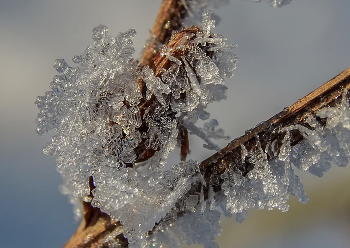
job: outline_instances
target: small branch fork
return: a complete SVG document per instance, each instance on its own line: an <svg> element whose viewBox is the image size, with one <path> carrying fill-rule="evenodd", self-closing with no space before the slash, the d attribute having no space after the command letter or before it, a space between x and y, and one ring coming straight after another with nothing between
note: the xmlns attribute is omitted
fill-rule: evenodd
<svg viewBox="0 0 350 248"><path fill-rule="evenodd" d="M237 168L244 176L253 168L248 164L235 163L241 159L241 145L244 145L248 151L256 148L258 138L261 145L264 148L268 142L278 140L277 144L281 147L281 140L284 138L274 130L302 122L306 116L324 107L339 105L343 89L350 89L350 67L337 76L281 112L250 130L244 135L232 141L224 148L200 163L201 171L208 184L212 175L223 173L229 165L241 164L241 168ZM116 241L120 242L120 247L128 247L128 243L123 234L123 229L120 221L114 221L106 214L99 209L94 207L88 202L83 202L84 214L84 218L82 222L75 233L64 247L65 248L77 247L78 248L108 248L108 245L102 243L104 238L112 232L116 235ZM161 7L153 28L151 37L151 41L145 49L141 64L153 67L162 66L163 63L156 64L153 60L156 55L161 44L168 42L174 30L179 30L182 26L181 21L187 14L187 10L182 0L163 0ZM292 146L298 143L304 138L297 132L292 132ZM90 191L94 188L93 180L90 177ZM161 68L151 68L156 71ZM138 82L141 87L142 82Z"/></svg>

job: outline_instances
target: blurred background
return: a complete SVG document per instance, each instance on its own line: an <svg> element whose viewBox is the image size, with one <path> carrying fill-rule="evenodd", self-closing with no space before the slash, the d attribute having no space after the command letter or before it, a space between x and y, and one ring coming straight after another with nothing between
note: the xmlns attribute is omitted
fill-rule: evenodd
<svg viewBox="0 0 350 248"><path fill-rule="evenodd" d="M56 73L52 66L55 59L64 58L72 66L71 57L82 52L91 44L91 29L100 24L106 24L113 35L133 27L138 34L133 43L136 49L135 58L139 56L155 20L161 0L99 0L0 0L0 192L0 248L41 247L47 248L62 247L75 231L80 222L75 220L68 198L58 191L62 180L55 168L54 158L43 155L42 148L54 133L41 137L36 134L35 120L38 110L34 104L36 97L48 91L50 82ZM215 31L227 37L229 42L238 45L234 50L239 60L235 76L228 81L228 100L210 105L211 118L216 118L231 138L243 135L245 130L267 119L318 87L350 66L350 34L347 29L350 22L350 0L295 0L281 8L272 8L264 1L257 3L252 0L231 0L229 5L213 10L221 19ZM289 212L251 210L246 220L241 224L225 217L222 221L223 233L217 238L220 248L291 247L345 248L350 246L350 168L333 168L321 178L299 172L310 200L305 206L291 196ZM191 157L201 161L212 154L191 139ZM220 141L220 146L224 147L228 141ZM174 164L178 156L173 155Z"/></svg>

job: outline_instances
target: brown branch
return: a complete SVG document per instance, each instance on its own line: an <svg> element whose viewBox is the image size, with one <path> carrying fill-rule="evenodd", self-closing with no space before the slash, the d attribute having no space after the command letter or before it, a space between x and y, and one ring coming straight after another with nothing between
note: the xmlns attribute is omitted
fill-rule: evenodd
<svg viewBox="0 0 350 248"><path fill-rule="evenodd" d="M121 223L118 221L112 221L110 217L99 209L92 206L90 202L82 202L83 205L84 217L80 225L75 233L64 247L65 248L69 248L73 247L80 248L87 248L102 247L105 236L113 232L116 236L116 240L120 243L121 247L127 247L127 240L122 236L123 231ZM94 198L92 192L95 187L92 176L89 177L90 199Z"/></svg>
<svg viewBox="0 0 350 248"><path fill-rule="evenodd" d="M75 233L64 247L65 248L70 248L74 247L79 248L87 248L102 247L104 237L112 232L116 234L122 234L123 232L122 226L120 222L113 222L110 217L106 214L102 212L97 208L93 208L90 203L83 202L84 209L89 209L89 213L90 217L88 221L84 218L80 225ZM128 247L125 244L126 240L122 236L118 236L122 247Z"/></svg>
<svg viewBox="0 0 350 248"><path fill-rule="evenodd" d="M144 52L141 62L142 65L148 65L157 53L159 46L166 43L170 39L171 35L174 30L180 30L182 26L182 20L187 14L186 8L181 1L177 0L163 0L150 37L151 42L147 46Z"/></svg>

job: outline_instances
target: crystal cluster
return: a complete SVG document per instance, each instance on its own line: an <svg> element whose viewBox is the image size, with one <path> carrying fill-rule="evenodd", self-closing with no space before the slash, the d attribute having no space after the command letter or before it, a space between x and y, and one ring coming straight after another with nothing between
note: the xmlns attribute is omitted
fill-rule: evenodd
<svg viewBox="0 0 350 248"><path fill-rule="evenodd" d="M217 8L223 6L224 6L230 3L230 0L181 0L184 5L187 11L192 18L192 21L198 19L198 17L202 11L208 8L213 7ZM293 0L264 0L266 2L272 7L281 7L290 3ZM262 2L263 0L252 0L255 2Z"/></svg>
<svg viewBox="0 0 350 248"><path fill-rule="evenodd" d="M242 161L248 158L254 167L245 177L234 170L234 164L222 175L224 182L221 187L227 198L226 208L232 213L237 213L239 217L241 214L245 215L246 209L254 207L272 209L277 208L283 211L288 211L288 206L287 202L290 193L298 198L303 204L308 200L299 179L295 173L294 168L307 172L320 177L331 168L331 163L340 167L345 167L348 163L350 156L350 152L348 143L350 136L350 118L349 101L347 95L347 90L344 90L341 105L336 107L326 107L319 110L313 115L308 115L303 123L282 128L278 132L284 135L281 146L277 151L275 142L269 142L266 146L265 150L262 151L258 136L256 139L258 149L248 152L243 145L241 145L242 155ZM291 131L297 131L303 136L303 140L299 145L291 146ZM325 125L322 125L316 118L320 118L327 121ZM268 155L274 159L267 160Z"/></svg>
<svg viewBox="0 0 350 248"><path fill-rule="evenodd" d="M222 213L229 216L236 213L236 221L242 222L247 216L247 210L254 207L271 210L276 208L284 212L289 208L287 201L290 195L295 195L303 204L308 201L300 180L295 173L295 169L307 172L320 177L334 165L343 167L348 164L350 157L350 107L348 95L348 91L344 90L341 103L334 107L325 107L312 114L307 115L302 123L278 128L274 131L283 136L279 147L276 140L271 141L262 149L259 136L255 136L256 147L248 151L245 146L241 143L241 156L236 164L230 164L222 175L211 175L210 181L199 181L202 188L201 192L195 195L187 194L183 200L185 209L180 210L186 213L179 217L175 223L164 227L159 225L152 235L147 238L146 247L159 247L163 244L167 244L171 247L180 247L184 244L204 244L204 247L217 247L214 241L215 236L221 232L218 225L219 217ZM304 137L300 144L292 145L292 132L298 132ZM246 174L241 173L237 168L248 162L253 168ZM204 198L202 194L203 186L208 189L208 196ZM220 185L221 190L214 192L213 188ZM167 222L166 217L162 221Z"/></svg>
<svg viewBox="0 0 350 248"><path fill-rule="evenodd" d="M71 193L74 197L81 198L89 194L88 178L96 172L101 166L120 167L132 162L136 159L133 150L141 140L140 133L136 130L140 123L137 108L141 96L135 83L137 64L132 58L134 50L131 45L135 32L133 29L114 38L108 35L106 26L101 25L93 29L94 45L87 48L83 54L73 57L73 61L79 66L71 67L62 59L56 60L54 67L60 74L55 76L50 86L53 91L47 91L45 95L37 98L36 103L40 111L37 120L37 132L42 135L52 128L57 133L43 151L47 154L56 156L58 169L67 179L67 187L71 189ZM127 101L129 109L122 103Z"/></svg>
<svg viewBox="0 0 350 248"><path fill-rule="evenodd" d="M214 150L220 149L211 139L230 139L218 125L218 121L214 119L209 120L210 114L204 110L210 102L226 99L224 78L232 76L237 57L228 51L232 46L226 44L226 38L211 32L215 24L210 11L204 11L202 27L193 26L174 32L168 44L164 45L149 66L141 66L133 57L132 39L136 31L130 30L115 37L111 37L106 26L101 25L93 29L94 44L88 47L83 54L72 57L77 66L71 67L62 59L56 60L54 67L58 72L50 86L52 90L37 99L36 104L40 110L37 120L37 132L42 135L52 129L57 133L44 149L45 153L56 157L58 169L64 178L63 192L71 197L72 202L84 201L89 202L122 223L124 232L130 247L160 247L166 243L171 247L180 247L184 244L202 244L207 248L216 248L215 237L220 233L219 220L221 214L229 215L236 214L237 221L243 221L247 215L247 210L254 207L287 211L289 195L295 195L302 202L308 201L301 183L295 172L295 168L319 176L330 169L332 163L339 166L347 166L350 152L350 120L349 101L345 89L340 106L324 108L307 117L301 123L284 127L274 127L274 131L281 139L272 140L262 146L259 135L255 136L253 149L241 143L239 156L220 173L206 174L198 162L190 160L173 165L167 165L168 156L184 138L182 134L184 129L206 141L203 147ZM113 238L118 234L111 232L103 241L111 247L120 247ZM293 144L292 136L296 131L304 138L298 145ZM201 129L195 125L198 119L207 121ZM248 164L250 169L245 172L238 170Z"/></svg>
<svg viewBox="0 0 350 248"><path fill-rule="evenodd" d="M71 196L72 201L81 200L89 202L123 223L124 235L129 241L130 247L139 247L145 244L148 232L164 218L169 218L169 213L175 213L169 224L178 218L176 209L181 209L194 211L198 202L204 203L204 193L195 201L196 194L187 195L193 185L203 184L204 180L199 170L197 162L187 161L170 167L166 165L168 156L181 141L179 131L187 127L191 132L200 134L209 149L219 149L209 138L227 138L214 119L202 129L194 125L199 118L206 120L210 115L204 110L208 103L226 98L223 78L232 76L237 58L227 50L233 47L226 44L226 38L211 32L215 22L211 19L212 12L206 11L203 15L203 24L201 29L195 26L173 33L173 43L165 45L150 66L140 66L133 56L132 39L135 35L135 30L130 30L115 37L109 36L107 26L101 25L93 29L94 44L86 49L84 53L73 57L76 67L69 66L63 58L56 60L54 67L58 72L50 86L52 90L37 98L36 103L40 110L37 120L37 132L41 135L53 129L56 133L52 140L44 149L45 153L56 157L58 169L64 178L63 192ZM157 59L166 63L163 67L157 65Z"/></svg>

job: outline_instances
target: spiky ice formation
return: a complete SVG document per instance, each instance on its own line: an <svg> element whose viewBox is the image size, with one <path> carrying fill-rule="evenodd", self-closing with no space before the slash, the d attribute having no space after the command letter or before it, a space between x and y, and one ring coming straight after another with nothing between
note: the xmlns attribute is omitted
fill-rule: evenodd
<svg viewBox="0 0 350 248"><path fill-rule="evenodd" d="M217 247L214 241L215 236L219 234L220 230L218 223L220 214L224 213L225 215L236 214L236 220L241 222L247 217L248 209L256 207L260 209L266 209L271 210L276 208L284 212L289 209L288 200L290 195L294 195L303 203L307 202L307 198L299 178L295 173L295 168L317 176L321 176L330 169L332 164L341 167L347 166L350 156L350 148L348 144L350 139L350 107L348 95L348 90L344 90L340 104L333 107L325 107L312 114L307 115L301 123L284 127L277 127L274 131L283 138L279 141L275 140L266 144L262 150L259 136L255 136L255 145L253 149L247 150L245 146L241 145L241 156L235 164L230 164L222 175L212 174L210 180L203 181L198 178L199 186L202 190L188 194L180 201L177 211L182 213L181 217L172 212L163 218L151 236L147 238L146 247L160 247L166 243L171 247L181 247L185 244L204 244L204 247ZM292 136L296 132L303 136L303 140L295 146ZM252 167L244 174L238 168L247 163ZM177 220L171 225L162 225L162 221L166 223L172 216L177 216ZM203 185L206 189L208 196L203 198ZM216 188L221 185L221 190L214 192L213 188Z"/></svg>
<svg viewBox="0 0 350 248"><path fill-rule="evenodd" d="M89 202L114 218L120 220L131 247L139 247L145 242L147 233L170 212L176 213L178 202L183 200L188 203L187 194L193 185L197 185L204 180L199 172L198 163L191 161L183 162L170 168L165 166L169 154L182 139L178 132L188 126L200 131L194 124L199 118L208 120L209 114L204 110L210 102L219 101L226 98L225 92L227 88L223 85L223 77L231 77L236 63L236 57L228 51L232 46L227 45L224 37L211 33L214 23L211 17L212 13L208 11L203 14L203 29L194 26L174 33L170 42L162 48L158 55L149 66L140 66L132 57L134 50L131 45L136 31L130 30L115 37L109 36L107 26L101 25L93 29L94 44L88 47L84 53L72 58L77 67L71 67L62 59L56 60L54 67L60 74L56 76L51 84L52 91L46 92L45 96L38 97L36 103L40 110L37 121L39 135L54 129L56 134L44 150L45 154L56 156L58 169L64 178L63 192L71 196L72 201L81 200ZM217 122L211 121L214 126L208 125L200 135L207 143L206 147L218 149L209 138L225 138L223 131L217 127ZM204 203L203 193L198 201Z"/></svg>
<svg viewBox="0 0 350 248"><path fill-rule="evenodd" d="M131 45L136 32L132 29L125 33L121 33L115 38L108 35L108 30L106 26L101 25L93 29L94 45L87 48L83 54L73 57L73 61L79 66L71 67L62 59L56 60L54 67L61 74L56 76L50 86L53 91L47 91L45 95L37 98L36 103L40 110L37 120L37 132L41 135L54 128L56 134L44 150L46 154L56 156L58 168L68 183L66 189L70 189L73 196L79 198L89 195L88 178L102 166L117 167L123 166L127 163L131 163L136 159L133 150L141 138L139 133L136 129L140 124L138 111L132 111L137 105L141 96L135 83L135 73L137 66L136 62L131 58L134 51ZM127 109L122 102L127 102L130 107ZM120 141L125 135L127 138Z"/></svg>

